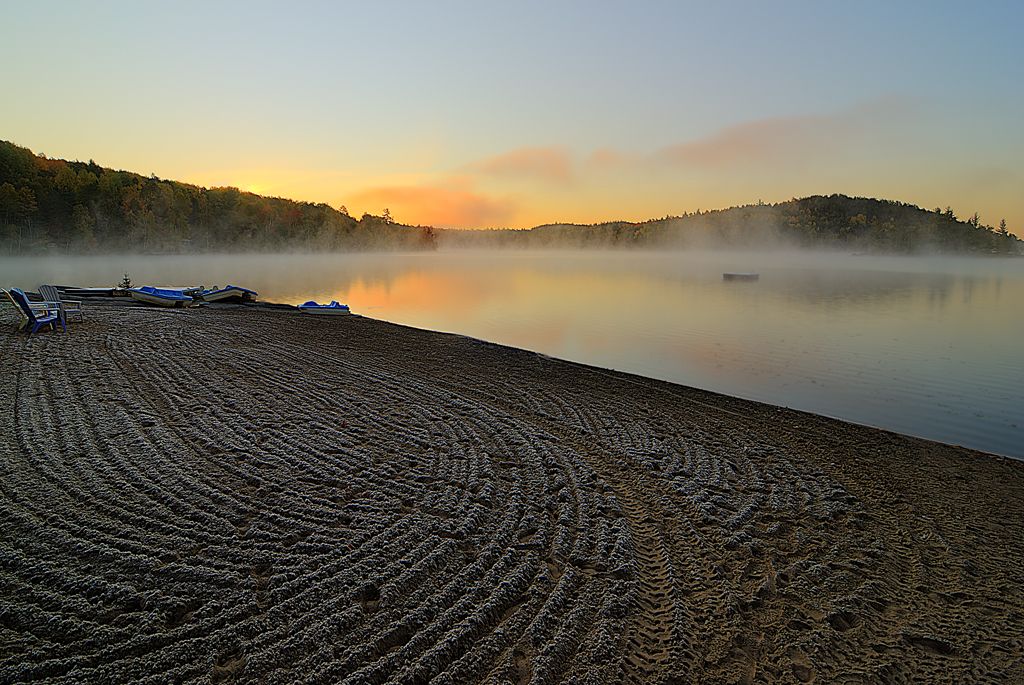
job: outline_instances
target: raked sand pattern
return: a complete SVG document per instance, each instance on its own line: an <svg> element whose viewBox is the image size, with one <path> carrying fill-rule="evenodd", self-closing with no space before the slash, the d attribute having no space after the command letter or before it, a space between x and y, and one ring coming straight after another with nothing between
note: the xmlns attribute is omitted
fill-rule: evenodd
<svg viewBox="0 0 1024 685"><path fill-rule="evenodd" d="M664 383L553 360L541 355L359 318L315 318L284 310L227 308L173 311L95 304L68 334L13 335L13 311L4 310L0 347L0 683L43 681L54 683L491 683L1024 682L1024 464Z"/></svg>

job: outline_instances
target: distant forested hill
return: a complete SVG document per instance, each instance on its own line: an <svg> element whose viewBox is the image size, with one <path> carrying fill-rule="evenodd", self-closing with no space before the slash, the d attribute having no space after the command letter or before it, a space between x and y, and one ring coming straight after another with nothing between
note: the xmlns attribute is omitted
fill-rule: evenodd
<svg viewBox="0 0 1024 685"><path fill-rule="evenodd" d="M1008 231L1003 221L998 228L983 225L976 214L968 220L959 220L950 209L928 211L913 205L894 201L832 195L808 197L775 204L757 204L639 222L613 222L591 225L561 224L546 225L527 230L479 231L439 231L439 243L443 246L478 247L496 246L538 248L552 247L641 248L675 247L723 248L801 247L873 252L930 253L1021 254L1024 243Z"/></svg>
<svg viewBox="0 0 1024 685"><path fill-rule="evenodd" d="M231 187L208 188L105 168L93 163L49 159L8 142L0 141L0 252L17 253L59 250L77 252L99 250L158 252L187 252L241 250L301 249L334 250L427 249L434 248L434 229L397 225L387 216L364 215L358 220L327 205L260 196Z"/></svg>
<svg viewBox="0 0 1024 685"><path fill-rule="evenodd" d="M614 222L592 225L552 224L525 230L459 231L397 225L385 209L383 216L365 214L358 220L331 206L256 195L233 188L206 188L102 167L94 163L50 159L8 142L0 141L0 252L19 253L50 251L77 252L102 251L183 252L270 250L335 250L432 249L437 246L546 248L550 247L641 248L680 247L748 248L787 246L912 253L927 252L1020 254L1024 245L1001 223L999 228L983 225L977 215L960 221L950 209L929 211L901 202L834 195L809 197L776 204L759 204L638 222Z"/></svg>

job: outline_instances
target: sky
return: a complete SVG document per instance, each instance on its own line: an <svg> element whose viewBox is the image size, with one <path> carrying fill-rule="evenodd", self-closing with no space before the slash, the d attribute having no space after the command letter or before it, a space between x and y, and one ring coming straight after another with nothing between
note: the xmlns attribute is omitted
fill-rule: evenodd
<svg viewBox="0 0 1024 685"><path fill-rule="evenodd" d="M894 199L930 208L950 206L962 218L977 212L991 226L1005 218L1011 231L1024 236L1024 2L568 2L211 2L0 2L2 89L0 137L51 157L81 160L206 186L234 186L257 193L344 206L355 216L388 210L401 223L467 228L531 226L544 223L638 220L757 202L833 193Z"/></svg>

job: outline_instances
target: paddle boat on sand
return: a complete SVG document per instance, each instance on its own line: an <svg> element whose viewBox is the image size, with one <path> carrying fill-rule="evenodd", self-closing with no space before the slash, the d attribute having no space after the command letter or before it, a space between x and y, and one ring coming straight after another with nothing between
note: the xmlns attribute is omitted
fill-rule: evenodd
<svg viewBox="0 0 1024 685"><path fill-rule="evenodd" d="M298 309L303 312L311 314L326 315L345 315L350 314L350 309L348 305L338 303L337 301L333 301L329 304L319 304L314 301L308 301L298 306Z"/></svg>
<svg viewBox="0 0 1024 685"><path fill-rule="evenodd" d="M166 307L181 307L190 306L194 301L190 295L185 294L183 290L157 288L152 286L146 286L138 288L133 288L128 291L134 300L148 304Z"/></svg>
<svg viewBox="0 0 1024 685"><path fill-rule="evenodd" d="M244 302L254 300L258 294L256 291L238 286L228 285L223 288L213 288L201 291L197 294L198 298L205 302Z"/></svg>

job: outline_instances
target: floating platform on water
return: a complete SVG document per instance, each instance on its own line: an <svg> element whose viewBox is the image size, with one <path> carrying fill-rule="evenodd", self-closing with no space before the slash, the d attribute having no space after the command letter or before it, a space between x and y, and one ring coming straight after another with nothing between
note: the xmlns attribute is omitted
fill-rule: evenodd
<svg viewBox="0 0 1024 685"><path fill-rule="evenodd" d="M759 273L739 272L725 272L723 275L723 280L728 281L759 281Z"/></svg>

